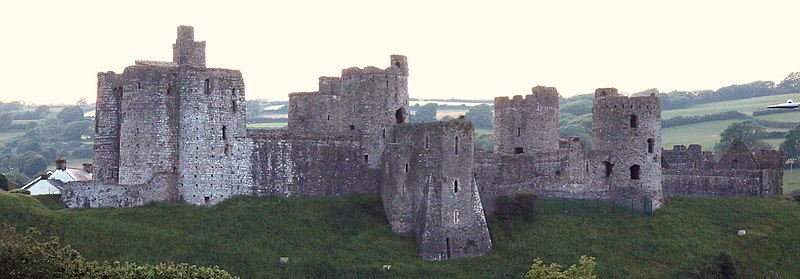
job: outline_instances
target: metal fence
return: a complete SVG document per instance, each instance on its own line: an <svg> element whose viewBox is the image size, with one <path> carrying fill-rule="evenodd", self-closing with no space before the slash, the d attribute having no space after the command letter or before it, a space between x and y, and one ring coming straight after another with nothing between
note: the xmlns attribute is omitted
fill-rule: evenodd
<svg viewBox="0 0 800 279"><path fill-rule="evenodd" d="M534 205L534 209L537 214L550 215L628 215L632 213L639 214L646 216L651 216L653 212L652 207L652 201L648 198L624 200L620 201L612 201L596 199L579 199L557 198L540 198L535 201Z"/></svg>

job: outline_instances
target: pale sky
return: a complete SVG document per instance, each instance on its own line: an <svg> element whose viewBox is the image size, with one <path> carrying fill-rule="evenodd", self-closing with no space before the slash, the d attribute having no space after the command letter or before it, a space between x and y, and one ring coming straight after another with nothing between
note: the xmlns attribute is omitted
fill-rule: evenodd
<svg viewBox="0 0 800 279"><path fill-rule="evenodd" d="M207 41L207 66L242 70L245 79L247 99L286 99L289 92L316 91L318 76L339 76L342 68L371 66L388 67L390 54L406 54L410 68L409 88L411 97L484 99L526 93L535 85L556 86L563 97L590 92L599 87L617 87L622 92L631 93L654 87L662 91L711 89L758 80L780 81L791 72L800 70L798 21L799 1L410 1L105 1L3 1L0 5L0 73L2 77L0 101L20 100L37 103L74 103L81 98L95 101L97 72L114 71L119 73L137 59L171 61L177 25L194 25L196 40Z"/></svg>

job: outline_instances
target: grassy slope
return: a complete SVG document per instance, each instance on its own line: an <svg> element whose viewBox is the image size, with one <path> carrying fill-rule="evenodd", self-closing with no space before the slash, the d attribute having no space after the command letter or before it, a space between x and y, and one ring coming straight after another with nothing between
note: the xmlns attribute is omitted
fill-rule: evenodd
<svg viewBox="0 0 800 279"><path fill-rule="evenodd" d="M703 104L684 109L662 111L662 119L668 119L677 116L692 116L731 111L737 111L749 115L754 111L761 110L766 110L767 106L780 103L784 103L788 99L800 99L800 95L797 93L791 93L789 94L775 95L769 96L745 99L734 100Z"/></svg>
<svg viewBox="0 0 800 279"><path fill-rule="evenodd" d="M580 216L550 215L537 217L532 223L514 219L506 224L490 218L489 222L495 250L487 257L439 262L425 262L418 257L414 239L393 234L386 223L379 196L299 198L267 198L245 197L232 199L212 208L170 203L159 203L132 209L91 209L52 211L33 198L16 194L0 193L0 221L22 227L34 225L72 245L90 259L134 261L144 263L176 261L202 265L217 265L245 278L310 277L494 278L522 276L535 257L570 265L582 254L597 256L599 278L655 278L676 275L676 271L725 250L736 259L740 273L749 277L791 277L800 273L800 252L797 245L786 245L800 241L800 205L787 200L774 198L678 199L671 201L651 218L630 214L588 214ZM291 258L287 266L276 263L282 255ZM748 236L736 237L738 229L748 229ZM387 274L380 269L383 264L391 264L392 268Z"/></svg>

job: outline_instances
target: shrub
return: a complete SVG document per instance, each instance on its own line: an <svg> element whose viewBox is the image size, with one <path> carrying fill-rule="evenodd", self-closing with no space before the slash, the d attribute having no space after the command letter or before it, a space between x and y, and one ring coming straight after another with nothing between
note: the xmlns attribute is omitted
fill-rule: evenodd
<svg viewBox="0 0 800 279"><path fill-rule="evenodd" d="M572 265L567 269L561 272L562 266L556 263L552 263L548 265L545 265L542 260L538 258L534 260L530 270L526 273L525 277L531 279L559 279L563 278L568 279L595 279L597 275L594 275L594 269L596 265L594 257L583 255L580 259L578 265Z"/></svg>
<svg viewBox="0 0 800 279"><path fill-rule="evenodd" d="M30 191L26 189L14 189L8 192L13 193L21 194L30 195Z"/></svg>

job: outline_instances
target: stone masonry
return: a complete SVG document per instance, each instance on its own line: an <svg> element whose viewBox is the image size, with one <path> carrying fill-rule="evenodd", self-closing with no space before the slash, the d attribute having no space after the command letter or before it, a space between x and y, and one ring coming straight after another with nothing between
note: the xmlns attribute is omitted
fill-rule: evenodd
<svg viewBox="0 0 800 279"><path fill-rule="evenodd" d="M381 194L389 224L395 232L416 236L420 255L429 261L486 255L493 248L484 215L495 211L499 197L531 192L549 198L601 199L648 210L658 209L669 196L694 196L769 195L782 179L781 152L765 150L753 155L737 141L718 163L698 146L661 152L660 103L656 96L624 97L611 87L596 90L593 111L593 149L587 149L578 138L558 139L558 91L552 87L536 86L528 96L500 97L495 98L495 153L475 152L473 143L474 129L470 122L460 119L443 122L407 124L409 66L406 57L392 54L388 68L344 68L340 77L319 77L319 91L289 93L288 129L275 131L245 129L245 86L240 71L205 67L205 42L194 41L193 27L179 26L171 62L138 61L120 74L112 72L98 73L98 84L94 154L94 181L67 183L62 191L62 201L67 208L140 206L154 201L179 201L210 206L236 195L271 196L334 196L356 194Z"/></svg>

